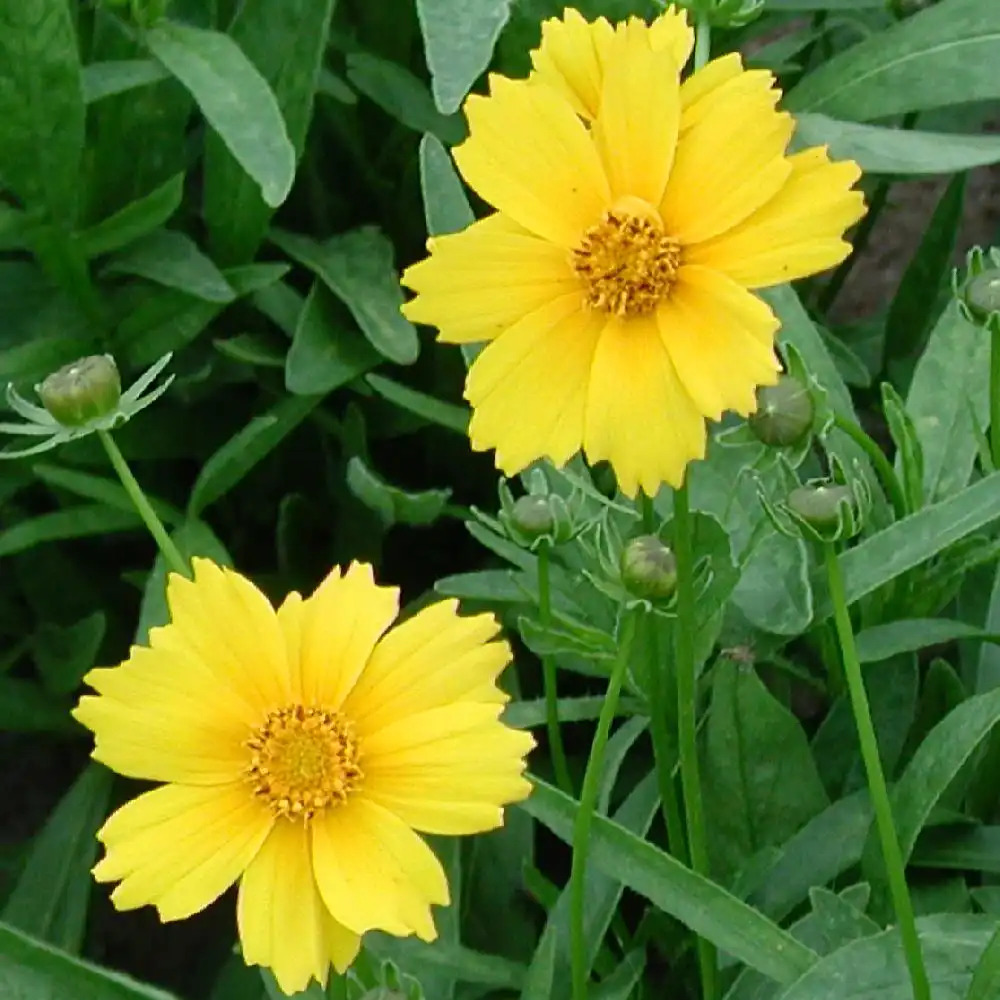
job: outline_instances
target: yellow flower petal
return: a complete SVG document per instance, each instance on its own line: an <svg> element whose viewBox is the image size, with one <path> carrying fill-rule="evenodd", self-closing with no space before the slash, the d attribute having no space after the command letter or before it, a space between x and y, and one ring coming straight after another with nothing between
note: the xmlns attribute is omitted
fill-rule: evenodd
<svg viewBox="0 0 1000 1000"><path fill-rule="evenodd" d="M740 53L729 53L710 62L686 79L681 86L682 117L681 128L682 133L705 120L719 114L726 114L726 105L740 98L754 98L763 101L772 90L775 78L766 70L744 70Z"/></svg>
<svg viewBox="0 0 1000 1000"><path fill-rule="evenodd" d="M584 312L580 293L560 297L517 323L486 347L474 362L468 374L465 395L474 408L469 430L471 445L476 450L496 449L496 464L510 476L540 457L547 456L560 466L570 459L581 447L586 394L596 342L603 319L599 314Z"/></svg>
<svg viewBox="0 0 1000 1000"><path fill-rule="evenodd" d="M566 250L536 236L497 212L459 233L428 240L429 257L405 270L401 282L420 294L403 306L403 313L413 322L438 326L440 341L452 343L487 341L549 301L578 288L580 282L570 268Z"/></svg>
<svg viewBox="0 0 1000 1000"><path fill-rule="evenodd" d="M528 80L552 88L569 103L580 117L590 120L596 118L600 109L606 67L618 56L622 48L637 39L647 50L668 53L679 70L686 62L693 48L694 34L682 9L671 7L649 25L634 17L614 28L602 17L589 24L578 11L568 7L561 20L553 18L543 22L541 45L530 54L534 70Z"/></svg>
<svg viewBox="0 0 1000 1000"><path fill-rule="evenodd" d="M542 37L539 48L531 52L531 59L534 70L530 78L533 82L542 83L555 89L583 118L594 119L598 111L603 77L602 56L613 43L614 30L606 19L600 18L589 24L576 9L566 8L562 19L552 18L541 22Z"/></svg>
<svg viewBox="0 0 1000 1000"><path fill-rule="evenodd" d="M459 617L457 600L433 603L390 631L380 639L360 678L344 704L344 712L354 720L362 737L391 721L439 706L471 699L471 693L492 692L491 701L502 704L504 697L493 682L510 660L510 650L505 642L491 642L500 628L491 614Z"/></svg>
<svg viewBox="0 0 1000 1000"><path fill-rule="evenodd" d="M169 654L144 647L133 647L130 658L117 668L101 668L90 671L84 679L104 697L83 696L72 714L77 720L98 734L94 757L120 773L134 778L201 784L226 783L236 780L245 764L245 753L241 747L255 718L233 695L233 691L200 661L187 653Z"/></svg>
<svg viewBox="0 0 1000 1000"><path fill-rule="evenodd" d="M305 989L312 978L325 986L332 958L327 939L327 923L332 921L320 897L313 874L309 831L305 824L282 821L277 823L241 879L237 912L242 950L246 963L270 968L283 992L290 995ZM353 944L352 960L360 946L360 937L342 928L345 944Z"/></svg>
<svg viewBox="0 0 1000 1000"><path fill-rule="evenodd" d="M189 580L177 574L169 575L167 597L172 624L150 632L150 645L167 653L190 653L213 671L232 693L232 698L243 700L257 716L290 701L292 690L284 638L269 601L250 581L234 571L220 567L209 560L195 558L193 562L194 578Z"/></svg>
<svg viewBox="0 0 1000 1000"><path fill-rule="evenodd" d="M595 352L587 404L584 446L589 461L609 460L614 469L621 491L633 497L639 488L653 496L663 481L677 487L682 481L687 463L704 455L706 435L703 419L684 387L666 351L653 316L622 320L614 318L607 322Z"/></svg>
<svg viewBox="0 0 1000 1000"><path fill-rule="evenodd" d="M472 96L465 104L470 130L469 138L454 150L455 161L468 183L491 205L532 232L568 250L577 244L584 230L598 219L609 201L608 183L589 132L569 105L555 93L544 87L534 87L492 76L490 97Z"/></svg>
<svg viewBox="0 0 1000 1000"><path fill-rule="evenodd" d="M756 410L756 386L775 384L780 365L770 345L779 323L766 305L721 273L698 267L686 266L681 269L669 300L658 310L657 323L679 379L702 415L718 420L727 409L745 416Z"/></svg>
<svg viewBox="0 0 1000 1000"><path fill-rule="evenodd" d="M414 933L425 940L432 940L436 935L429 907L432 903L445 904L449 899L446 879L439 863L425 843L403 822L387 810L362 796L328 812L313 823L313 862L317 883L323 900L334 919L359 935L375 928L403 936Z"/></svg>
<svg viewBox="0 0 1000 1000"><path fill-rule="evenodd" d="M862 193L850 189L860 176L860 169L851 161L831 163L824 148L812 148L789 157L792 173L778 194L738 226L707 242L691 246L686 253L686 259L724 272L747 287L756 288L786 282L818 272L836 264L850 252L850 245L839 236L863 216L865 209Z"/></svg>
<svg viewBox="0 0 1000 1000"><path fill-rule="evenodd" d="M638 197L651 205L658 205L662 199L673 162L680 120L679 69L670 52L652 52L645 35L632 32L627 35L614 60L606 68L603 85L601 109L593 126L593 135L610 183L612 198ZM658 95L656 100L649 99L651 94Z"/></svg>
<svg viewBox="0 0 1000 1000"><path fill-rule="evenodd" d="M302 698L307 703L335 710L339 709L361 672L377 641L398 614L398 588L376 586L369 564L352 563L344 575L335 569L303 603L298 624L301 644L300 661Z"/></svg>
<svg viewBox="0 0 1000 1000"><path fill-rule="evenodd" d="M667 232L685 244L708 239L737 225L774 196L785 182L791 171L784 154L794 126L790 115L778 112L773 108L780 94L775 90L740 86L741 80L737 78L724 85L710 114L683 131L678 142L673 168L661 206L661 211Z"/></svg>
<svg viewBox="0 0 1000 1000"><path fill-rule="evenodd" d="M235 882L254 858L270 831L275 818L252 797L244 783L226 786L196 787L169 784L139 796L114 813L97 835L107 848L106 856L95 866L94 875L98 881L122 880L110 897L117 908L124 911L148 904L155 905L163 921L181 919L205 908Z"/></svg>

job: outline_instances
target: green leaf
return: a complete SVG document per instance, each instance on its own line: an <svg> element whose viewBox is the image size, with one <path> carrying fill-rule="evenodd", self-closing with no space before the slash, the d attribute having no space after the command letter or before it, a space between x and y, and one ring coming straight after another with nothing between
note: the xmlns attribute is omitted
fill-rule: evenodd
<svg viewBox="0 0 1000 1000"><path fill-rule="evenodd" d="M834 117L865 121L901 113L1000 98L1000 79L993 70L1000 50L1000 7L977 0L945 0L835 56L805 78L785 97L788 110L820 112Z"/></svg>
<svg viewBox="0 0 1000 1000"><path fill-rule="evenodd" d="M283 399L267 412L254 418L215 452L205 463L192 489L188 507L189 516L196 517L207 507L229 492L240 480L276 447L304 420L319 402L319 397L294 396Z"/></svg>
<svg viewBox="0 0 1000 1000"><path fill-rule="evenodd" d="M0 675L0 731L15 732L68 732L79 731L68 714L70 706L61 699L56 699L35 682Z"/></svg>
<svg viewBox="0 0 1000 1000"><path fill-rule="evenodd" d="M460 117L456 115L444 115L437 108L424 83L407 69L394 62L363 52L348 54L346 58L346 73L350 84L402 124L417 132L433 134L448 145L454 145L464 138L466 130Z"/></svg>
<svg viewBox="0 0 1000 1000"><path fill-rule="evenodd" d="M975 968L973 976L964 1000L993 1000L1000 995L1000 926L998 926L983 953Z"/></svg>
<svg viewBox="0 0 1000 1000"><path fill-rule="evenodd" d="M1000 136L934 132L869 125L835 119L821 114L801 113L796 116L795 145L802 147L828 144L831 158L855 160L866 174L918 175L955 173L1000 161Z"/></svg>
<svg viewBox="0 0 1000 1000"><path fill-rule="evenodd" d="M978 627L964 622L946 619L905 619L871 627L860 632L856 637L858 656L862 663L882 661L901 653L916 651L927 647L960 639L978 638L991 639L991 634Z"/></svg>
<svg viewBox="0 0 1000 1000"><path fill-rule="evenodd" d="M183 196L184 174L179 172L147 195L127 205L115 214L84 231L80 237L85 253L88 257L98 256L123 247L163 225L171 218L179 207Z"/></svg>
<svg viewBox="0 0 1000 1000"><path fill-rule="evenodd" d="M298 395L321 395L330 392L376 366L381 357L356 328L342 305L318 279L313 284L296 320L292 345L285 360L285 385L289 391Z"/></svg>
<svg viewBox="0 0 1000 1000"><path fill-rule="evenodd" d="M723 657L714 668L711 706L704 732L702 772L709 843L715 871L727 882L762 850L782 844L829 804L801 724L767 689L755 672Z"/></svg>
<svg viewBox="0 0 1000 1000"><path fill-rule="evenodd" d="M161 228L140 238L115 255L104 268L104 273L117 273L135 275L164 286L177 289L195 298L218 303L228 303L236 298L235 292L215 265L186 234Z"/></svg>
<svg viewBox="0 0 1000 1000"><path fill-rule="evenodd" d="M36 516L17 523L0 534L0 556L7 556L27 550L43 543L130 530L141 524L138 513L109 508L101 504L79 506Z"/></svg>
<svg viewBox="0 0 1000 1000"><path fill-rule="evenodd" d="M958 231L963 217L965 175L961 174L952 179L942 196L925 230L919 246L907 266L891 304L886 322L885 354L890 358L904 357L917 353L936 310L938 298L951 273L951 263Z"/></svg>
<svg viewBox="0 0 1000 1000"><path fill-rule="evenodd" d="M871 536L838 557L844 577L847 602L852 604L903 573L935 556L953 544L1000 517L1000 471L986 477L953 496L904 519ZM815 622L824 621L832 612L832 606L820 574L813 578L814 590L821 594L816 603Z"/></svg>
<svg viewBox="0 0 1000 1000"><path fill-rule="evenodd" d="M589 861L734 957L781 983L790 983L807 971L817 958L810 949L800 944L778 926L710 880L687 868L671 856L606 818L594 816ZM574 818L578 803L536 778L534 793L520 807L544 824L566 843L571 843Z"/></svg>
<svg viewBox="0 0 1000 1000"><path fill-rule="evenodd" d="M983 429L988 425L988 397L990 341L979 326L966 320L956 304L951 302L931 332L926 348L917 363L908 394L906 408L914 424L924 455L924 492L932 502L955 493L968 482L977 454L977 443L973 420Z"/></svg>
<svg viewBox="0 0 1000 1000"><path fill-rule="evenodd" d="M733 602L752 625L767 632L783 635L797 635L806 629L812 617L812 592L808 576L808 555L803 540L791 538L764 525L749 554L744 556L739 581L733 593Z"/></svg>
<svg viewBox="0 0 1000 1000"><path fill-rule="evenodd" d="M778 995L777 1000L858 1000L863 997L881 1000L912 1000L913 994L898 928L851 943L818 962L795 983ZM940 914L917 921L923 959L935 1000L963 1000L975 966L989 939L995 923L993 917L949 914Z"/></svg>
<svg viewBox="0 0 1000 1000"><path fill-rule="evenodd" d="M813 886L829 883L858 863L872 820L872 811L866 792L859 792L839 800L813 818L782 846L780 853L770 868L761 872L748 899L759 909L776 920L784 919L806 896Z"/></svg>
<svg viewBox="0 0 1000 1000"><path fill-rule="evenodd" d="M446 149L434 135L424 134L419 149L420 176L426 226L429 234L434 235L460 231L470 225L475 219L465 193L464 188Z"/></svg>
<svg viewBox="0 0 1000 1000"><path fill-rule="evenodd" d="M85 103L90 104L111 96L166 79L169 75L166 69L154 60L142 59L126 59L96 62L82 68L82 86Z"/></svg>
<svg viewBox="0 0 1000 1000"><path fill-rule="evenodd" d="M398 523L419 526L430 525L441 516L452 492L447 489L408 492L387 483L368 468L360 457L354 456L348 462L346 473L347 484L352 493L363 503L377 514L386 528Z"/></svg>
<svg viewBox="0 0 1000 1000"><path fill-rule="evenodd" d="M5 924L0 924L0 995L6 1000L49 1000L53 998L71 998L75 1000L174 1000L169 994L120 974L74 958Z"/></svg>
<svg viewBox="0 0 1000 1000"><path fill-rule="evenodd" d="M374 374L366 376L365 381L378 395L404 410L437 425L453 431L463 436L467 436L470 412L467 407L446 402L380 375Z"/></svg>
<svg viewBox="0 0 1000 1000"><path fill-rule="evenodd" d="M288 136L280 108L268 84L232 39L221 33L162 20L144 36L150 50L191 93L207 120L249 176L260 186L261 194L267 205L276 207L283 203L293 184L296 163L295 150Z"/></svg>
<svg viewBox="0 0 1000 1000"><path fill-rule="evenodd" d="M924 505L924 459L922 447L913 421L902 399L890 383L885 382L880 385L883 410L888 429L896 448L895 471L902 485L909 514L918 510Z"/></svg>
<svg viewBox="0 0 1000 1000"><path fill-rule="evenodd" d="M496 41L510 14L510 0L417 0L417 10L423 36L427 63L432 79L432 90L437 107L447 115L455 112L476 80L489 64Z"/></svg>
<svg viewBox="0 0 1000 1000"><path fill-rule="evenodd" d="M90 870L97 855L96 833L107 813L113 774L102 765L92 762L83 771L49 816L42 830L34 837L23 869L2 912L2 919L19 930L73 954L79 954L83 943L92 879Z"/></svg>
<svg viewBox="0 0 1000 1000"><path fill-rule="evenodd" d="M313 109L320 68L327 43L334 0L284 0L280 3L241 4L228 33L271 87L297 158L301 157ZM253 183L216 133L206 137L204 169L204 213L209 232L209 246L215 259L226 265L252 260L265 234L272 212Z"/></svg>
<svg viewBox="0 0 1000 1000"><path fill-rule="evenodd" d="M195 340L224 308L225 304L200 300L178 290L170 289L151 296L123 319L117 330L117 353L123 355L131 366L137 368L148 366L170 351L175 351ZM289 269L285 264L265 263L227 269L222 275L240 297L279 281Z"/></svg>
<svg viewBox="0 0 1000 1000"><path fill-rule="evenodd" d="M272 231L271 237L280 248L315 273L348 308L360 328L374 348L386 358L399 364L412 364L420 351L416 329L400 313L403 298L393 260L393 246L385 235L373 227L363 227L332 238L323 244L298 235L281 231Z"/></svg>
<svg viewBox="0 0 1000 1000"><path fill-rule="evenodd" d="M553 995L553 982L554 978L557 928L550 922L546 927L525 977L520 1000L550 1000Z"/></svg>
<svg viewBox="0 0 1000 1000"><path fill-rule="evenodd" d="M898 840L904 861L911 855L918 836L936 805L962 767L1000 718L1000 689L989 693L972 697L951 712L933 728L917 750L892 791L892 804ZM864 851L865 869L881 876L884 870L876 834L872 829Z"/></svg>
<svg viewBox="0 0 1000 1000"><path fill-rule="evenodd" d="M69 4L64 0L0 0L0 176L28 207L44 210L51 221L70 230L78 217L85 114L77 40Z"/></svg>
<svg viewBox="0 0 1000 1000"><path fill-rule="evenodd" d="M546 721L546 704L544 699L512 701L504 710L503 717L505 724L515 728L533 728L543 726ZM604 700L602 696L559 699L557 713L560 721L571 722L594 720L598 718ZM617 715L633 714L641 710L642 702L629 698L621 698L619 702Z"/></svg>
<svg viewBox="0 0 1000 1000"><path fill-rule="evenodd" d="M62 626L50 621L42 621L34 634L32 647L36 666L47 690L54 695L70 695L78 688L85 673L94 666L98 651L106 632L107 620L104 611L97 611L68 626Z"/></svg>
<svg viewBox="0 0 1000 1000"><path fill-rule="evenodd" d="M480 984L498 990L519 991L524 978L525 969L522 965L493 955L488 955L460 945L438 941L432 945L412 938L387 939L385 935L374 935L366 938L366 945L375 955L388 955L390 946L393 959L409 968L420 966L449 974L459 982Z"/></svg>
<svg viewBox="0 0 1000 1000"><path fill-rule="evenodd" d="M615 970L603 979L594 991L594 1000L629 1000L636 995L636 989L646 966L646 956L644 948L636 948L627 954Z"/></svg>
<svg viewBox="0 0 1000 1000"><path fill-rule="evenodd" d="M33 474L45 483L126 512L135 513L134 505L128 494L118 481L94 474L45 463L36 463L32 468ZM184 514L174 506L147 494L147 498L157 515L168 524L174 524L184 520Z"/></svg>

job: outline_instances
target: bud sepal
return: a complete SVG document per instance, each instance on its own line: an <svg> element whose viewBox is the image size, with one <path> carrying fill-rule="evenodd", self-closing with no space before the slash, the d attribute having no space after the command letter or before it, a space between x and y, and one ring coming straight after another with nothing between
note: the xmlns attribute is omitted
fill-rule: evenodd
<svg viewBox="0 0 1000 1000"><path fill-rule="evenodd" d="M45 407L41 407L26 401L9 383L5 391L8 406L28 421L24 424L0 423L0 433L42 437L46 440L25 448L0 452L0 459L16 458L40 453L101 430L112 430L121 426L161 396L174 380L172 374L154 389L150 387L172 358L169 352L151 366L132 386L122 393L117 368L111 355L86 357L61 368L35 387Z"/></svg>

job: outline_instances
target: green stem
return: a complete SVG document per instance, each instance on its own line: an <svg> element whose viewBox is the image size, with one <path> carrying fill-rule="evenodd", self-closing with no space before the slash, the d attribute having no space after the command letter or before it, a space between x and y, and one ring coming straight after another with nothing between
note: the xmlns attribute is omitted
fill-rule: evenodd
<svg viewBox="0 0 1000 1000"><path fill-rule="evenodd" d="M643 492L640 494L641 500L641 515L643 531L648 534L656 534L657 517L654 504L654 498Z"/></svg>
<svg viewBox="0 0 1000 1000"><path fill-rule="evenodd" d="M686 481L674 494L674 514L673 545L677 569L677 620L675 630L675 666L677 678L679 756L691 866L698 874L709 875L709 864L697 749L697 668L694 645L695 611L695 568L692 542L693 526L689 505L688 486ZM696 940L704 1000L713 1000L717 995L716 959L714 945L700 937Z"/></svg>
<svg viewBox="0 0 1000 1000"><path fill-rule="evenodd" d="M190 576L190 568L173 542L143 491L109 432L105 430L98 430L98 435L113 467L136 509L152 535L165 559L173 570L184 576Z"/></svg>
<svg viewBox="0 0 1000 1000"><path fill-rule="evenodd" d="M706 64L710 59L711 27L706 17L698 20L695 27L695 42L693 62L693 68L697 70Z"/></svg>
<svg viewBox="0 0 1000 1000"><path fill-rule="evenodd" d="M884 452L872 438L857 424L839 414L835 414L833 420L834 426L849 436L858 446L862 448L871 462L895 514L897 520L907 517L908 511L906 498L892 466Z"/></svg>
<svg viewBox="0 0 1000 1000"><path fill-rule="evenodd" d="M586 1000L589 973L585 935L585 875L589 837L596 806L603 767L604 754L626 670L630 661L637 621L637 615L625 613L623 617L618 637L618 647L603 705L599 717L583 781L579 806L573 826L573 849L569 889L572 987L573 1000Z"/></svg>
<svg viewBox="0 0 1000 1000"><path fill-rule="evenodd" d="M563 742L558 714L558 691L555 659L550 655L546 654L541 656L542 664L548 740L558 787L568 795L573 796L573 787ZM551 624L550 547L544 541L539 548L537 560L539 599L539 614L541 623L544 627Z"/></svg>
<svg viewBox="0 0 1000 1000"><path fill-rule="evenodd" d="M846 679L873 806L895 912L901 933L905 956L915 1000L930 1000L930 987L923 961L914 913L905 875L905 866L894 823L892 811L851 624L841 571L833 543L826 543L824 547L829 588Z"/></svg>
<svg viewBox="0 0 1000 1000"><path fill-rule="evenodd" d="M992 462L995 469L1000 469L1000 323L993 319L989 324L991 335L990 399L990 446Z"/></svg>
<svg viewBox="0 0 1000 1000"><path fill-rule="evenodd" d="M667 710L667 693L664 689L664 665L659 648L656 616L651 612L647 612L644 617L643 641L646 646L646 658L650 714L650 732L653 745L655 766L662 813L668 836L669 849L674 857L686 863L688 859L684 823L674 776L674 772L677 761L677 749L669 729L669 714Z"/></svg>

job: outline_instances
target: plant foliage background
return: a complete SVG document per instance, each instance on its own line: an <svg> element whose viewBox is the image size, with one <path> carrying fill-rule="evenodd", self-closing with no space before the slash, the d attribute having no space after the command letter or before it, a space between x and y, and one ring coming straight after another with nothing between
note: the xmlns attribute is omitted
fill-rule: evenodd
<svg viewBox="0 0 1000 1000"><path fill-rule="evenodd" d="M446 151L465 136L460 104L488 68L523 76L542 19L562 12L551 0L191 0L78 3L67 0L0 0L0 376L22 391L79 355L112 352L128 381L168 351L176 379L168 394L116 436L182 551L236 564L273 595L310 588L333 563L367 558L416 605L435 592L498 611L518 645L510 722L536 728L544 722L538 656L552 653L560 666L561 715L574 774L582 773L613 647L615 598L590 581L635 521L582 466L533 473L531 488L567 497L579 521L602 526L555 551L552 573L554 623L539 619L537 559L486 516L499 507L491 457L468 450L462 355L401 317L398 269L420 256L426 234L462 228L474 215ZM818 383L835 422L825 444L866 482L873 502L862 539L840 555L936 1000L997 996L1000 850L1000 675L999 478L988 450L990 335L957 304L951 278L967 170L1000 160L1000 138L982 132L1000 97L1000 5L984 0L766 0L759 19L712 35L715 53L738 48L778 75L804 144L824 143L863 166L873 221L900 178L950 176L890 299L862 323L838 325L834 305L846 270L769 293L788 355ZM786 472L757 442L738 437L693 469L693 500L710 582L696 627L706 702L701 734L714 885L688 876L663 851L641 664L634 669L608 756L587 889L587 927L600 999L697 995L691 928L718 944L731 1000L839 1000L862 995L909 996L897 944L885 927L887 896L849 710L836 676L830 598L813 552L772 529L757 496L787 487ZM116 914L90 876L97 826L128 790L88 758L89 740L68 716L84 671L117 661L164 616L163 567L93 437L0 468L0 996L97 1000L264 1000L275 988L232 954L231 900L180 926L162 926L147 912ZM439 914L436 945L371 937L353 979L330 983L330 998L383 989L415 997L569 997L566 880L573 804L544 786L494 834L440 845L457 904ZM861 424L893 463L903 504L894 503L872 459L842 427ZM653 2L580 0L586 17L653 16ZM545 781L552 769L543 744L531 767ZM866 221L854 241L879 243L879 226Z"/></svg>

